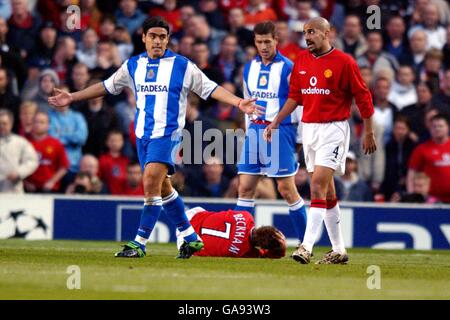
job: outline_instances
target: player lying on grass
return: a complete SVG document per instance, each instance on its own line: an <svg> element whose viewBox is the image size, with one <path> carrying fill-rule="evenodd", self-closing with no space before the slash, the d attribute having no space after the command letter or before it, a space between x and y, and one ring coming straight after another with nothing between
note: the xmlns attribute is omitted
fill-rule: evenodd
<svg viewBox="0 0 450 320"><path fill-rule="evenodd" d="M175 156L180 147L183 127L184 127L188 93L192 91L205 100L211 97L217 100L237 107L243 112L258 116L265 108L254 105L255 99L241 99L209 79L202 71L187 58L177 54L168 49L170 35L169 24L161 17L155 16L145 20L143 24L142 41L145 45L146 51L129 59L108 79L80 91L70 93L56 89L56 95L47 99L51 106L65 111L72 102L87 100L111 94L116 95L121 93L124 88L132 89L136 98L135 134L138 158L143 172L144 204L138 229L135 238L126 244L122 251L116 253L115 257L134 258L141 258L145 256L146 244L163 209L169 218L183 235L191 253L203 249L203 244L194 231L185 215L183 200L172 186L168 177L175 173Z"/></svg>
<svg viewBox="0 0 450 320"><path fill-rule="evenodd" d="M275 259L284 257L286 250L286 240L283 234L277 229L271 226L265 226L256 228L252 215L245 211L237 211L231 210L219 212L210 212L200 207L196 207L187 211L186 214L196 232L202 239L205 246L203 250L194 253L194 255L199 256L232 257L239 258L271 258ZM181 254L185 251L186 244L181 234L177 231L177 246Z"/></svg>

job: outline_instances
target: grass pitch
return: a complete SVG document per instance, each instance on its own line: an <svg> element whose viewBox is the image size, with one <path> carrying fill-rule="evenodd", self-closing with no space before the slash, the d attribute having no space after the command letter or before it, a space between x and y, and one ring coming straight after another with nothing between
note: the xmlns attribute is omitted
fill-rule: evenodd
<svg viewBox="0 0 450 320"><path fill-rule="evenodd" d="M279 260L259 259L208 258L194 257L188 260L175 260L177 252L175 244L149 244L147 257L140 259L114 259L113 254L120 249L119 244L114 242L54 241L0 240L0 299L178 299L182 300L203 299L207 300L226 299L380 299L450 299L450 251L414 251L410 250L394 251L363 249L349 249L350 261L348 265L300 265L287 257ZM81 289L69 290L66 285L70 276L66 271L72 264L80 267ZM381 289L368 290L367 283L371 274L367 272L370 265L380 266L381 274ZM321 258L328 248L316 248L314 259Z"/></svg>

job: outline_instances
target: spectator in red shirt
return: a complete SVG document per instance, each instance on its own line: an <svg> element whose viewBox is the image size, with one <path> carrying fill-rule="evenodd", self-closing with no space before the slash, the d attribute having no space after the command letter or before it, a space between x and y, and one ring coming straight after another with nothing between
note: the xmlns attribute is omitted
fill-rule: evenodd
<svg viewBox="0 0 450 320"><path fill-rule="evenodd" d="M135 162L130 162L127 166L126 182L120 184L119 187L120 191L116 194L123 195L144 196L142 177L142 172L139 163Z"/></svg>
<svg viewBox="0 0 450 320"><path fill-rule="evenodd" d="M278 21L276 24L277 35L278 41L278 49L280 53L288 58L292 61L295 61L301 49L296 43L291 41L289 32L288 23L284 21Z"/></svg>
<svg viewBox="0 0 450 320"><path fill-rule="evenodd" d="M219 0L219 6L222 12L224 12L227 16L230 12L230 11L236 8L245 9L248 3L248 0Z"/></svg>
<svg viewBox="0 0 450 320"><path fill-rule="evenodd" d="M177 7L177 0L164 0L162 6L153 8L149 12L149 16L161 16L169 23L171 31L174 33L179 31L182 27L182 22L181 18L180 11Z"/></svg>
<svg viewBox="0 0 450 320"><path fill-rule="evenodd" d="M409 168L407 176L407 188L408 192L412 193L414 189L413 185L414 181L415 172L423 172L430 177L431 181L429 194L437 198L441 201L446 203L450 203L450 150L449 127L448 119L442 113L432 117L430 131L431 139L419 145L413 152L409 164Z"/></svg>
<svg viewBox="0 0 450 320"><path fill-rule="evenodd" d="M246 9L245 18L245 23L248 29L252 29L257 23L269 20L270 21L277 21L277 16L274 10L267 5L264 0L250 0L249 5Z"/></svg>
<svg viewBox="0 0 450 320"><path fill-rule="evenodd" d="M101 11L97 8L97 5L95 0L82 0L80 1L81 13L81 28L82 30L86 30L87 28L91 28L95 30L97 32L99 31L100 21L102 15Z"/></svg>
<svg viewBox="0 0 450 320"><path fill-rule="evenodd" d="M78 61L76 57L76 42L71 38L67 36L59 38L52 64L52 68L58 75L60 81L65 82L69 77L72 73L72 68Z"/></svg>
<svg viewBox="0 0 450 320"><path fill-rule="evenodd" d="M124 144L124 138L122 133L117 130L112 130L107 134L106 145L109 152L100 156L99 161L99 171L100 179L105 182L111 194L120 194L122 185L126 179L127 166L129 162L128 158L121 154Z"/></svg>
<svg viewBox="0 0 450 320"><path fill-rule="evenodd" d="M29 140L38 154L39 158L39 166L35 172L25 180L25 186L27 191L32 192L58 192L60 183L59 182L66 173L70 165L64 147L60 141L48 134L49 126L49 118L47 114L43 112L37 112L34 116L32 126L31 136Z"/></svg>

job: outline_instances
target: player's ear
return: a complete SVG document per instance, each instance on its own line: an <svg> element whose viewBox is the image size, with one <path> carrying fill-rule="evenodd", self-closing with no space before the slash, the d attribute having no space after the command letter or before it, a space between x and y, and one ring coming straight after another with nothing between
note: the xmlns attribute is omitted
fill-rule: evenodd
<svg viewBox="0 0 450 320"><path fill-rule="evenodd" d="M142 42L145 43L146 34L144 33L142 33Z"/></svg>

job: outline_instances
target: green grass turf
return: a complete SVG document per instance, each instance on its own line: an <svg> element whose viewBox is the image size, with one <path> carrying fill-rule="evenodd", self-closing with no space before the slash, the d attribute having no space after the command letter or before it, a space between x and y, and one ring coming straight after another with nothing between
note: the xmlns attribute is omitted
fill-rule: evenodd
<svg viewBox="0 0 450 320"><path fill-rule="evenodd" d="M150 255L142 259L121 259L113 257L114 252L120 249L119 244L113 242L0 240L0 299L204 299L208 300L225 299L376 299L450 299L450 251L391 251L364 249L349 249L350 261L349 265L300 265L287 257L279 260L258 259L207 258L193 257L188 260L173 259L177 253L175 244L149 244ZM66 284L69 275L66 271L69 265L78 265L81 270L81 290L68 290ZM381 290L369 290L366 285L369 275L366 268L370 265L378 265L381 269ZM326 248L316 248L314 258L318 260L325 252Z"/></svg>

